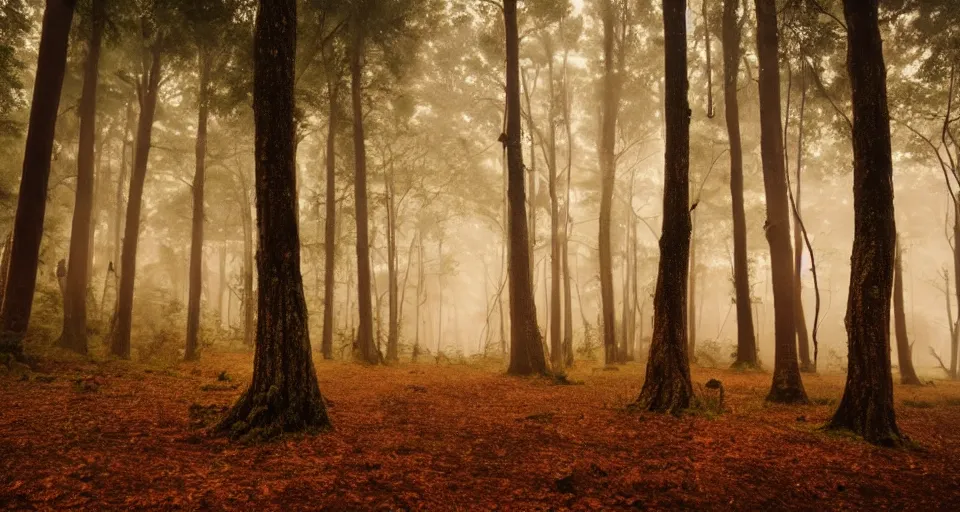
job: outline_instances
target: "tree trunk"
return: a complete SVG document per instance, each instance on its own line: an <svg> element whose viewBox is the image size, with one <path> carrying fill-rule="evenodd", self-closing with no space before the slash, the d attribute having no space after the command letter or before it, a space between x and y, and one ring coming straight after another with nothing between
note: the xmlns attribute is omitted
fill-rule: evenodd
<svg viewBox="0 0 960 512"><path fill-rule="evenodd" d="M509 287L511 338L509 373L515 375L542 374L548 372L540 334L537 324L536 306L533 291L532 274L529 263L529 246L525 208L524 171L522 152L519 71L519 35L517 15L517 0L505 0L503 8L506 37L506 81L507 133L501 138L507 153L510 249L509 254Z"/></svg>
<svg viewBox="0 0 960 512"><path fill-rule="evenodd" d="M251 213L251 206L249 202L249 192L246 180L241 173L241 184L243 196L241 203L241 215L244 238L243 249L244 253L243 278L243 325L244 345L251 348L254 344L255 317L257 304L255 300L253 286L254 264L253 219Z"/></svg>
<svg viewBox="0 0 960 512"><path fill-rule="evenodd" d="M393 170L392 166L385 174L385 179L387 219L388 289L388 323L387 360L393 362L399 361L399 342L398 291L397 246L396 242L397 228L395 193Z"/></svg>
<svg viewBox="0 0 960 512"><path fill-rule="evenodd" d="M207 140L207 127L209 108L209 94L211 67L212 63L209 49L202 47L199 53L198 124L195 149L195 173L192 190L193 194L193 208L190 255L186 342L185 347L185 359L189 361L199 359L199 337L203 263L202 259L204 238L204 205L205 163ZM220 311L219 301L215 310ZM222 301L222 296L217 296L218 300Z"/></svg>
<svg viewBox="0 0 960 512"><path fill-rule="evenodd" d="M336 236L336 142L339 125L338 110L339 82L335 81L328 85L329 108L328 121L328 129L326 145L326 190L325 194L326 208L324 248L325 253L323 329L321 351L324 358L328 360L333 359L333 313L335 284Z"/></svg>
<svg viewBox="0 0 960 512"><path fill-rule="evenodd" d="M100 51L104 25L104 0L93 0L91 29L84 69L83 87L80 103L80 138L78 150L78 171L75 198L75 206L72 224L66 286L63 328L59 343L61 347L83 354L87 353L87 295L89 280L94 183L94 157L96 130L96 104Z"/></svg>
<svg viewBox="0 0 960 512"><path fill-rule="evenodd" d="M39 259L55 130L65 69L69 35L76 0L47 0L43 18L38 54L35 83L31 106L13 235L10 259L10 270L7 276L3 305L0 309L0 353L7 352L18 356L22 354L22 338L27 329L33 302Z"/></svg>
<svg viewBox="0 0 960 512"><path fill-rule="evenodd" d="M912 347L908 338L905 314L902 269L902 251L897 238L895 257L893 295L894 320L901 384L908 385L923 385L916 373L912 360Z"/></svg>
<svg viewBox="0 0 960 512"><path fill-rule="evenodd" d="M635 406L651 411L676 413L689 407L694 399L688 360L685 319L691 221L689 205L689 135L690 113L688 97L686 26L685 19L686 1L663 0L663 11L665 58L665 101L666 140L663 218L658 277L654 301L655 316L653 336L644 384Z"/></svg>
<svg viewBox="0 0 960 512"><path fill-rule="evenodd" d="M801 70L801 100L799 109L796 175L796 193L794 197L793 228L794 260L794 297L796 330L800 361L800 369L804 372L816 372L815 364L810 358L810 336L807 328L802 298L802 269L803 243L802 220L799 214L801 206L802 192L801 180L804 133L804 123L806 100L805 65ZM788 164L785 169L789 172Z"/></svg>
<svg viewBox="0 0 960 512"><path fill-rule="evenodd" d="M329 428L330 423L318 385L311 354L306 306L300 269L300 245L296 201L294 95L296 28L296 0L261 0L256 21L254 67L254 117L256 132L256 192L258 238L259 309L253 379L250 386L218 426L218 430L234 437L271 438L287 432Z"/></svg>
<svg viewBox="0 0 960 512"><path fill-rule="evenodd" d="M854 204L855 220L849 295L845 320L848 338L848 371L843 397L828 427L832 429L850 430L873 444L899 445L904 439L897 426L894 409L889 333L891 296L894 273L896 234L893 194L893 173L885 68L878 19L878 0L843 0L848 46L847 66L852 88L854 175Z"/></svg>
<svg viewBox="0 0 960 512"><path fill-rule="evenodd" d="M619 107L619 80L614 63L615 9L611 0L603 0L602 6L604 70L600 146L601 191L599 229L599 246L601 299L605 364L611 364L618 361L615 321L615 310L612 268L611 228L613 195L616 174L615 145L617 118Z"/></svg>
<svg viewBox="0 0 960 512"><path fill-rule="evenodd" d="M9 271L10 265L10 255L12 247L13 232L12 231L4 238L4 242L2 248L2 257L0 257L0 306L3 302L4 292Z"/></svg>
<svg viewBox="0 0 960 512"><path fill-rule="evenodd" d="M960 357L960 244L956 241L960 240L960 204L957 204L955 212L953 230L954 248L953 255L954 277L954 290L957 300L957 314L951 338L950 367L950 375L952 379L958 379L958 357Z"/></svg>
<svg viewBox="0 0 960 512"><path fill-rule="evenodd" d="M547 38L549 101L548 146L548 163L549 171L548 186L551 204L551 260L550 343L551 363L554 370L560 372L564 366L563 344L561 328L561 268L562 260L561 253L560 226L557 161L556 126L556 100L554 80L553 49Z"/></svg>
<svg viewBox="0 0 960 512"><path fill-rule="evenodd" d="M351 81L353 116L354 120L355 178L356 243L359 320L359 330L356 341L356 356L360 361L370 364L379 364L381 357L374 344L373 329L373 316L371 296L371 276L369 246L367 188L365 139L364 137L362 93L364 41L363 26L359 20L355 20L355 37L351 53Z"/></svg>
<svg viewBox="0 0 960 512"><path fill-rule="evenodd" d="M141 108L138 123L133 170L131 174L121 259L116 321L111 334L111 352L114 356L124 359L130 359L130 344L137 250L139 237L143 192L151 143L152 128L156 108L161 72L161 61L160 42L155 42L151 51L151 66L149 72L142 77L140 84Z"/></svg>
<svg viewBox="0 0 960 512"><path fill-rule="evenodd" d="M807 403L807 398L802 384L797 357L797 349L794 317L795 312L793 268L790 226L790 215L788 206L781 118L776 0L756 0L758 58L760 63L759 85L761 128L761 152L767 208L767 217L764 227L770 250L775 319L775 364L771 390L767 397L769 401L787 403Z"/></svg>
<svg viewBox="0 0 960 512"><path fill-rule="evenodd" d="M690 259L688 301L687 305L688 311L687 319L688 331L688 357L691 362L696 362L696 344L697 310L696 306L697 292L697 261L696 216L695 212L691 212L691 234L689 247Z"/></svg>
<svg viewBox="0 0 960 512"><path fill-rule="evenodd" d="M571 277L569 259L569 239L571 228L571 196L573 149L572 127L570 111L570 92L568 87L567 66L567 56L565 52L563 64L563 92L564 96L563 107L564 120L567 144L566 153L566 185L562 234L562 261L564 320L564 326L563 345L565 366L572 367L574 363L573 338L573 319L572 310Z"/></svg>

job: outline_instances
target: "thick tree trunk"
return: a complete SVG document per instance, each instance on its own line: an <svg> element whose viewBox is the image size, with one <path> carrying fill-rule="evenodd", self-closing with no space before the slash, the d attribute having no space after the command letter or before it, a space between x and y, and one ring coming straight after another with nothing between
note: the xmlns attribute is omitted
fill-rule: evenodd
<svg viewBox="0 0 960 512"><path fill-rule="evenodd" d="M904 439L897 426L894 409L889 332L889 317L895 258L896 232L893 193L891 140L887 102L886 74L878 18L878 0L843 0L848 45L847 66L852 88L854 175L854 241L851 259L851 277L845 322L848 336L848 371L843 397L828 427L834 429L851 430L873 444L899 445Z"/></svg>
<svg viewBox="0 0 960 512"><path fill-rule="evenodd" d="M685 319L691 221L689 206L689 135L690 113L688 97L686 26L685 19L686 1L663 0L665 48L665 101L666 140L663 218L658 277L654 301L655 316L653 336L644 384L635 406L651 411L676 413L689 407L694 399L688 360Z"/></svg>
<svg viewBox="0 0 960 512"><path fill-rule="evenodd" d="M617 119L619 107L619 82L614 61L615 29L615 8L611 0L603 0L602 5L604 70L600 146L601 193L599 227L599 248L602 322L606 364L612 364L618 361L615 319L614 288L612 272L612 260L611 233L613 194L616 178L615 144Z"/></svg>
<svg viewBox="0 0 960 512"><path fill-rule="evenodd" d="M59 342L61 347L83 354L87 353L87 295L89 280L93 202L94 184L94 155L96 132L96 99L98 82L100 50L104 26L104 0L94 0L92 8L91 29L84 70L83 88L80 103L80 138L78 150L78 170L66 286L63 328Z"/></svg>
<svg viewBox="0 0 960 512"><path fill-rule="evenodd" d="M256 130L256 192L258 238L259 309L253 379L250 386L219 425L217 429L234 437L269 438L288 432L329 428L330 423L318 385L311 354L306 306L300 269L300 243L298 229L298 206L296 202L294 95L296 28L296 0L261 0L256 19L254 67L254 118Z"/></svg>
<svg viewBox="0 0 960 512"><path fill-rule="evenodd" d="M324 358L328 360L333 358L333 313L335 285L336 231L336 137L339 126L338 109L339 83L331 83L328 87L329 110L328 117L328 129L326 145L326 174L325 211L326 209L324 248L325 253L323 329L321 351Z"/></svg>
<svg viewBox="0 0 960 512"><path fill-rule="evenodd" d="M43 228L55 130L65 69L69 35L76 0L47 0L43 18L38 54L35 83L28 127L10 258L10 270L7 276L3 305L0 309L0 352L22 354L22 338L27 329L33 302Z"/></svg>
<svg viewBox="0 0 960 512"><path fill-rule="evenodd" d="M138 123L133 170L131 174L120 268L120 281L118 293L117 316L111 335L111 352L114 356L129 360L131 351L130 342L137 252L139 237L143 192L148 164L152 130L158 95L161 71L161 61L160 42L155 42L151 52L151 66L149 72L142 77L140 85L141 108Z"/></svg>
<svg viewBox="0 0 960 512"><path fill-rule="evenodd" d="M503 9L506 35L506 81L507 133L501 138L507 153L510 249L509 254L509 287L511 338L509 373L515 375L525 375L548 372L541 339L537 323L536 307L533 292L532 273L529 264L529 247L525 207L524 170L522 153L519 70L519 36L517 14L517 0L505 0Z"/></svg>
<svg viewBox="0 0 960 512"><path fill-rule="evenodd" d="M191 238L186 342L184 359L195 360L199 358L199 338L203 264L202 260L204 237L204 204L205 164L207 141L207 128L209 109L209 95L211 68L212 63L209 49L203 48L199 51L198 124L195 148L195 173L192 190L193 194L193 209ZM220 311L219 301L215 310ZM217 297L222 302L222 295Z"/></svg>
<svg viewBox="0 0 960 512"><path fill-rule="evenodd" d="M912 347L908 338L905 314L902 269L902 253L898 237L896 245L894 274L893 301L894 320L898 357L899 369L901 384L908 385L923 385L917 375L912 360Z"/></svg>
<svg viewBox="0 0 960 512"><path fill-rule="evenodd" d="M724 88L725 115L730 148L730 184L733 222L734 278L737 321L737 354L734 367L758 367L757 347L754 331L748 265L746 224L743 189L744 184L742 151L739 116L739 104L737 95L739 67L741 52L741 38L739 21L737 16L738 0L724 0L723 22Z"/></svg>
<svg viewBox="0 0 960 512"><path fill-rule="evenodd" d="M771 253L771 266L775 316L775 364L771 390L767 397L769 401L787 403L805 403L807 399L802 383L798 362L794 316L795 312L793 268L790 226L790 215L788 205L781 120L777 14L775 0L756 0L758 59L760 63L759 85L761 128L761 152L767 208L767 219L764 226Z"/></svg>

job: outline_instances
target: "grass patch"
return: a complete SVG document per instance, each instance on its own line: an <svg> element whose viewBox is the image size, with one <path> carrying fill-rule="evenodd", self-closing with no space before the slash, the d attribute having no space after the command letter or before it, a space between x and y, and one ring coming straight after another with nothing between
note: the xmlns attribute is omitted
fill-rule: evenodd
<svg viewBox="0 0 960 512"><path fill-rule="evenodd" d="M927 409L935 407L933 403L925 401L918 400L914 400L906 399L901 402L903 406L908 407L922 409Z"/></svg>

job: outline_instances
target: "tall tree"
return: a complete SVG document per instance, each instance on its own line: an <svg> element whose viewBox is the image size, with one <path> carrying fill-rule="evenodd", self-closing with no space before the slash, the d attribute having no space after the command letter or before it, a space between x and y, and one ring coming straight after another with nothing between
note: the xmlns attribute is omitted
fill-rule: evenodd
<svg viewBox="0 0 960 512"><path fill-rule="evenodd" d="M743 188L744 184L743 169L743 158L739 115L738 86L739 64L742 56L741 43L741 22L737 16L738 0L724 0L722 23L722 41L724 64L724 92L725 114L730 150L730 187L733 223L734 281L737 322L737 353L734 367L758 367L757 348L753 325L748 264L746 222Z"/></svg>
<svg viewBox="0 0 960 512"><path fill-rule="evenodd" d="M63 328L59 343L64 348L81 353L87 353L87 304L91 239L94 185L94 157L96 133L97 93L101 44L105 23L105 0L92 0L90 16L90 32L84 69L83 85L79 107L80 125L78 156L78 169L65 295Z"/></svg>
<svg viewBox="0 0 960 512"><path fill-rule="evenodd" d="M257 255L259 309L253 379L248 389L219 424L217 429L235 436L274 437L286 432L328 428L330 423L318 385L311 354L306 306L300 269L300 246L296 184L295 98L294 94L296 40L296 0L260 0L256 19L254 69L254 115L256 135L255 154L257 224L259 248Z"/></svg>
<svg viewBox="0 0 960 512"><path fill-rule="evenodd" d="M353 119L353 132L355 163L354 171L357 269L359 320L359 327L356 340L356 355L360 360L369 364L378 364L382 357L375 344L373 332L373 307L371 297L371 281L367 183L367 169L366 146L364 133L363 102L364 53L367 26L364 22L365 8L364 2L357 2L352 15L351 27L353 38L350 53L351 86Z"/></svg>
<svg viewBox="0 0 960 512"><path fill-rule="evenodd" d="M120 282L118 292L116 317L110 336L111 353L118 358L129 359L131 352L130 339L131 333L137 250L139 241L143 192L148 164L154 120L161 82L163 49L167 35L152 12L142 14L140 21L144 41L150 41L142 57L143 71L136 81L137 95L140 108L135 141L133 167L131 173L120 264Z"/></svg>
<svg viewBox="0 0 960 512"><path fill-rule="evenodd" d="M776 0L756 0L758 61L760 65L759 84L761 139L761 153L767 209L767 217L764 227L770 248L775 317L775 365L771 390L767 397L769 401L788 403L805 403L807 399L799 369L794 321L794 283L789 210L788 205L780 102L779 45Z"/></svg>
<svg viewBox="0 0 960 512"><path fill-rule="evenodd" d="M686 7L686 0L663 0L664 52L666 146L665 154L663 218L658 276L654 300L654 330L644 384L635 406L652 411L675 413L690 406L694 398L690 376L685 318L691 223L689 199L689 138L690 110L688 101Z"/></svg>
<svg viewBox="0 0 960 512"><path fill-rule="evenodd" d="M912 346L908 338L904 303L902 251L898 236L896 245L894 275L893 298L894 322L901 384L910 385L923 385L916 373L912 359Z"/></svg>
<svg viewBox="0 0 960 512"><path fill-rule="evenodd" d="M511 339L509 373L515 375L526 375L546 372L547 370L541 335L538 328L531 269L529 263L529 250L525 199L521 128L519 53L519 38L517 0L505 0L502 7L504 20L506 43L506 106L507 110L506 131L501 138L507 157L510 250L508 266Z"/></svg>
<svg viewBox="0 0 960 512"><path fill-rule="evenodd" d="M616 157L615 153L617 120L620 98L620 80L614 60L616 34L615 29L617 10L612 0L602 0L601 11L603 30L603 92L601 102L600 153L601 191L599 230L600 283L601 287L601 309L603 328L603 338L605 353L605 363L610 364L618 361L615 321L614 287L612 273L612 260L611 233L613 198L613 193L616 180Z"/></svg>
<svg viewBox="0 0 960 512"><path fill-rule="evenodd" d="M848 371L843 397L830 423L828 428L850 430L875 444L898 445L905 439L897 426L894 408L889 332L891 299L896 247L896 232L893 187L893 170L885 66L878 17L878 0L844 0L843 4L847 30L847 66L851 84L853 111L854 193L854 241L851 259L851 276L845 322L848 336Z"/></svg>
<svg viewBox="0 0 960 512"><path fill-rule="evenodd" d="M38 268L40 243L42 237L52 153L61 92L65 70L69 36L76 0L47 0L43 17L34 86L13 235L9 267L0 315L0 352L22 354L22 338L27 328L31 312Z"/></svg>

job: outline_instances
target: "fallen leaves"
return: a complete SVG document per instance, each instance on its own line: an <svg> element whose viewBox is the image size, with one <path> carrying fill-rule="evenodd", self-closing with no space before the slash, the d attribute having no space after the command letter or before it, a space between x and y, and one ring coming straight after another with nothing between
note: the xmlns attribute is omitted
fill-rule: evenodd
<svg viewBox="0 0 960 512"><path fill-rule="evenodd" d="M747 509L821 508L958 509L960 499L960 384L944 382L933 388L896 388L901 427L922 449L891 451L820 431L842 389L842 376L804 377L809 393L827 399L802 407L768 406L762 400L770 380L766 374L695 370L695 381L723 380L727 413L720 416L669 416L632 413L623 409L641 388L642 366L629 364L611 372L585 367L570 372L578 386L558 386L538 380L506 377L500 368L425 364L380 368L317 360L316 368L335 428L326 434L289 436L277 442L246 446L206 434L248 384L252 367L250 355L206 353L203 361L160 370L127 363L42 363L44 374L58 377L47 382L0 377L0 502L10 508L354 509L513 509L724 508ZM904 406L905 402L934 404L923 408Z"/></svg>

